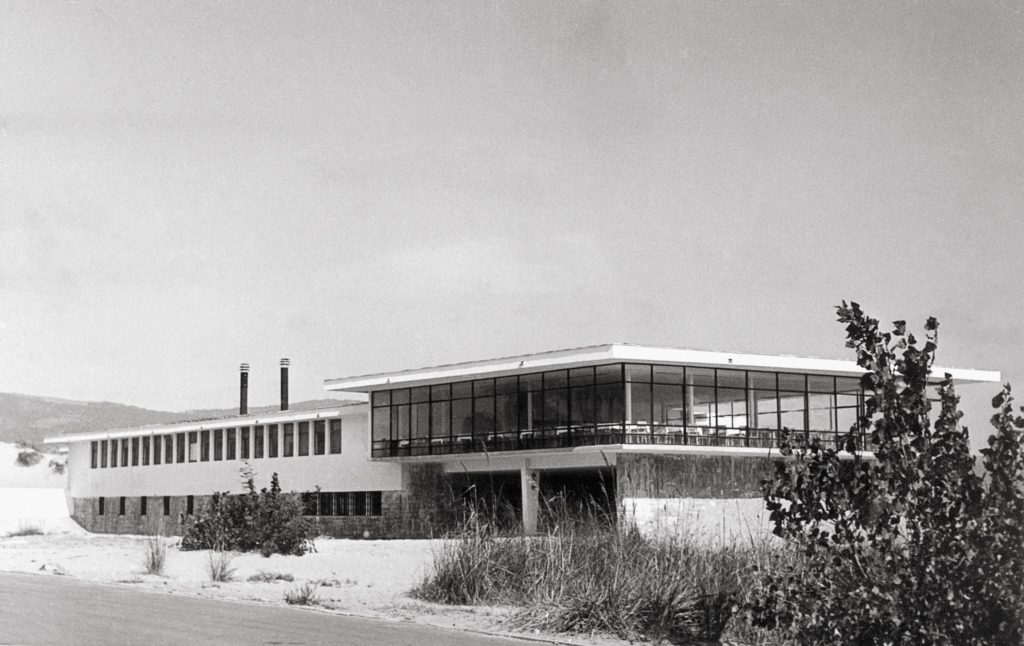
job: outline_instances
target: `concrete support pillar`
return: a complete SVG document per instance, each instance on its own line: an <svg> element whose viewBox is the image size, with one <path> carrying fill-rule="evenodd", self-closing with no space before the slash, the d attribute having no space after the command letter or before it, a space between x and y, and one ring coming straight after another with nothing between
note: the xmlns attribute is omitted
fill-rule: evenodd
<svg viewBox="0 0 1024 646"><path fill-rule="evenodd" d="M530 535L536 534L538 530L539 498L539 472L531 468L528 459L520 470L521 480L522 514L523 530L525 534Z"/></svg>

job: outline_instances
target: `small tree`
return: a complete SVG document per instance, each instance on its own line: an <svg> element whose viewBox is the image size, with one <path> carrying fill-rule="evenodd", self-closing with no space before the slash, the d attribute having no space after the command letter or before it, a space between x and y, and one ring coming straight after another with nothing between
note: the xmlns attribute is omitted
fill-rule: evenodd
<svg viewBox="0 0 1024 646"><path fill-rule="evenodd" d="M800 550L799 566L767 568L748 609L754 625L779 629L803 644L1020 644L1024 635L1024 467L1021 441L1024 418L1014 416L1009 384L993 401L995 433L983 453L984 475L977 475L950 374L938 386L939 409L933 423L928 381L937 345L938 322L930 317L925 325L925 344L920 347L904 321L896 321L892 332L880 333L878 321L865 315L856 302L837 307L839 321L846 324L847 346L856 350L858 364L867 371L861 382L867 394L864 413L835 448L784 439L782 453L792 459L777 461L773 478L764 482L761 488L775 533ZM873 456L861 452L863 437L868 437Z"/></svg>

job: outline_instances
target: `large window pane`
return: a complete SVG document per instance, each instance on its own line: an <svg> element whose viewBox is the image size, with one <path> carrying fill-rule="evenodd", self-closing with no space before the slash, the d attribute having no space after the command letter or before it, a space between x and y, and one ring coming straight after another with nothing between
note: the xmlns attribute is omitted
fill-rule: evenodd
<svg viewBox="0 0 1024 646"><path fill-rule="evenodd" d="M835 410L834 395L830 394L811 392L808 397L809 403L809 426L811 430L817 430L830 431L834 430Z"/></svg>
<svg viewBox="0 0 1024 646"><path fill-rule="evenodd" d="M174 448L174 435L165 435L164 438L164 463L169 465L172 461Z"/></svg>
<svg viewBox="0 0 1024 646"><path fill-rule="evenodd" d="M746 428L747 424L746 391L742 389L720 387L717 391L717 402L716 425L730 429Z"/></svg>
<svg viewBox="0 0 1024 646"><path fill-rule="evenodd" d="M584 367L569 370L569 386L589 386L594 384L594 367Z"/></svg>
<svg viewBox="0 0 1024 646"><path fill-rule="evenodd" d="M490 396L494 394L494 379L485 379L473 382L473 393L475 397Z"/></svg>
<svg viewBox="0 0 1024 646"><path fill-rule="evenodd" d="M680 385L654 384L653 389L653 403L654 413L653 420L655 424L678 426L684 425L683 387L680 374Z"/></svg>
<svg viewBox="0 0 1024 646"><path fill-rule="evenodd" d="M449 401L438 401L431 404L431 425L432 429L431 433L433 438L444 439L448 439L451 433L450 420L450 409L451 405Z"/></svg>
<svg viewBox="0 0 1024 646"><path fill-rule="evenodd" d="M626 401L627 421L634 424L649 425L652 421L652 404L651 383L627 382L626 387ZM631 378L629 371L632 366L627 366L627 379Z"/></svg>
<svg viewBox="0 0 1024 646"><path fill-rule="evenodd" d="M391 391L392 401L392 405L403 404L408 404L410 397L410 393L409 389L400 389Z"/></svg>
<svg viewBox="0 0 1024 646"><path fill-rule="evenodd" d="M684 367L680 366L673 366L655 365L653 368L653 380L655 383L668 384L675 384L682 385L684 382Z"/></svg>
<svg viewBox="0 0 1024 646"><path fill-rule="evenodd" d="M771 390L750 390L751 408L750 414L754 427L762 429L778 429L779 425L778 404L773 381Z"/></svg>
<svg viewBox="0 0 1024 646"><path fill-rule="evenodd" d="M472 433L472 419L473 411L471 399L456 399L451 402L452 410L452 433L456 436L470 436Z"/></svg>
<svg viewBox="0 0 1024 646"><path fill-rule="evenodd" d="M295 452L295 448L294 423L286 423L282 425L282 453L283 457L293 457Z"/></svg>
<svg viewBox="0 0 1024 646"><path fill-rule="evenodd" d="M568 372L565 370L558 370L545 372L543 378L544 388L547 390L558 388L565 388L568 384Z"/></svg>
<svg viewBox="0 0 1024 646"><path fill-rule="evenodd" d="M279 454L278 424L270 424L267 428L267 454L268 458L277 458Z"/></svg>
<svg viewBox="0 0 1024 646"><path fill-rule="evenodd" d="M379 408L373 410L372 414L373 418L373 429L372 434L374 442L381 442L391 440L391 408Z"/></svg>
<svg viewBox="0 0 1024 646"><path fill-rule="evenodd" d="M592 384L584 387L570 388L570 395L571 406L570 415L570 424L573 426L592 426L595 422L595 416L594 412L595 402L595 388Z"/></svg>
<svg viewBox="0 0 1024 646"><path fill-rule="evenodd" d="M783 427L793 430L801 431L806 430L805 423L805 408L804 393L786 392L780 392L779 399L779 403L781 414L781 422Z"/></svg>
<svg viewBox="0 0 1024 646"><path fill-rule="evenodd" d="M429 423L430 425L430 404L425 402L412 404L411 417L411 437L415 439L428 439L430 435Z"/></svg>
<svg viewBox="0 0 1024 646"><path fill-rule="evenodd" d="M474 435L481 437L486 437L494 432L494 397L489 396L485 397L478 397L474 399Z"/></svg>
<svg viewBox="0 0 1024 646"><path fill-rule="evenodd" d="M265 427L261 425L253 427L253 459L262 459L265 454L264 450L265 440Z"/></svg>
<svg viewBox="0 0 1024 646"><path fill-rule="evenodd" d="M213 434L213 458L218 461L223 459L223 429L216 429Z"/></svg>
<svg viewBox="0 0 1024 646"><path fill-rule="evenodd" d="M297 427L298 437L298 456L308 456L310 447L309 436L309 422L303 421L298 423Z"/></svg>
<svg viewBox="0 0 1024 646"><path fill-rule="evenodd" d="M329 452L332 454L340 454L342 451L342 419L331 419L329 422L329 432L330 436L329 445Z"/></svg>
<svg viewBox="0 0 1024 646"><path fill-rule="evenodd" d="M244 427L240 429L240 455L241 459L245 460L250 458L250 437L251 429L248 427Z"/></svg>
<svg viewBox="0 0 1024 646"><path fill-rule="evenodd" d="M598 385L595 389L595 400L597 424L621 424L624 417L624 387L622 383Z"/></svg>
<svg viewBox="0 0 1024 646"><path fill-rule="evenodd" d="M236 428L228 428L226 432L225 440L226 444L225 448L227 460L236 460Z"/></svg>
<svg viewBox="0 0 1024 646"><path fill-rule="evenodd" d="M715 391L713 387L704 385L699 386L687 385L685 390L687 399L686 404L687 426L707 427L716 425Z"/></svg>
<svg viewBox="0 0 1024 646"><path fill-rule="evenodd" d="M623 381L622 370L622 364L610 364L595 367L595 383L604 384L619 382Z"/></svg>
<svg viewBox="0 0 1024 646"><path fill-rule="evenodd" d="M517 406L518 396L514 392L511 394L503 394L495 397L495 432L502 434L513 434L518 430L517 425Z"/></svg>
<svg viewBox="0 0 1024 646"><path fill-rule="evenodd" d="M544 401L543 424L543 428L566 428L568 425L568 388L560 388L553 390L548 390L544 392Z"/></svg>
<svg viewBox="0 0 1024 646"><path fill-rule="evenodd" d="M651 365L627 364L625 367L625 377L627 382L651 382Z"/></svg>
<svg viewBox="0 0 1024 646"><path fill-rule="evenodd" d="M392 406L392 438L401 441L407 441L410 437L410 405L400 405L398 406Z"/></svg>
<svg viewBox="0 0 1024 646"><path fill-rule="evenodd" d="M324 455L326 452L326 425L324 420L316 420L314 423L314 455Z"/></svg>

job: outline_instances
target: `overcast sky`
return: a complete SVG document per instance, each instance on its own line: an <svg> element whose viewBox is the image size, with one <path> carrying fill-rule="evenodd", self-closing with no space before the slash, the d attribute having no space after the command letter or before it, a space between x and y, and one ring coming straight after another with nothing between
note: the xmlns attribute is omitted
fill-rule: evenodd
<svg viewBox="0 0 1024 646"><path fill-rule="evenodd" d="M832 306L853 298L882 320L940 318L940 363L999 370L1024 391L1024 17L1021 3L353 3L33 2L0 4L0 390L177 410L236 404L238 362L252 363L251 402L275 403L278 357L292 358L292 400L321 397L324 378L616 341L711 349L848 358Z"/></svg>

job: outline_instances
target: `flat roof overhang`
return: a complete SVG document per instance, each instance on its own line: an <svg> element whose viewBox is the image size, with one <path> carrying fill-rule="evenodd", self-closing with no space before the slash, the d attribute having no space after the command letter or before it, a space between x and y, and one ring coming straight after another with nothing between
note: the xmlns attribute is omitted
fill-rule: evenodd
<svg viewBox="0 0 1024 646"><path fill-rule="evenodd" d="M698 367L711 367L859 377L866 372L853 361L790 356L707 351L616 343L422 368L325 380L325 390L364 393L388 388L416 386L487 377L495 377L616 362L684 365ZM933 366L933 381L938 383L947 372L957 384L1001 382L1000 372L994 371Z"/></svg>

